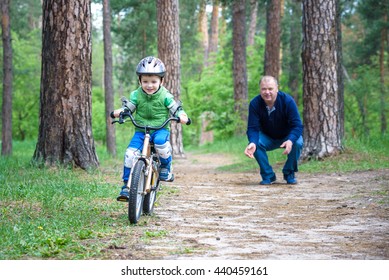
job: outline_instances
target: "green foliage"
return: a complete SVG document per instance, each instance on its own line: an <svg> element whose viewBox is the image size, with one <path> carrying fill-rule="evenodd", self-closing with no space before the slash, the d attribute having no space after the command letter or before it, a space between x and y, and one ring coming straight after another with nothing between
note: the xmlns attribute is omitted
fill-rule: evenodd
<svg viewBox="0 0 389 280"><path fill-rule="evenodd" d="M115 72L117 77L122 84L127 87L132 84L136 84L136 75L134 75L137 63L144 57L151 55L157 56L157 26L156 5L155 1L118 0L111 0L111 8L115 17L112 21L113 41L121 48L121 54L117 61Z"/></svg>
<svg viewBox="0 0 389 280"><path fill-rule="evenodd" d="M263 60L265 49L265 37L255 37L255 42L254 46L248 48L247 53L247 64L248 86L248 93L249 101L257 95L259 94L259 81L263 73L264 66L263 64Z"/></svg>
<svg viewBox="0 0 389 280"><path fill-rule="evenodd" d="M104 86L104 80L103 82L104 76L104 48L103 41L99 38L97 36L93 36L92 39L92 88L100 87L98 88L102 89Z"/></svg>
<svg viewBox="0 0 389 280"><path fill-rule="evenodd" d="M192 11L196 11L198 5L196 2L198 1L188 0L181 0L179 4L180 6L180 35L181 57L181 73L182 79L190 78L195 77L199 78L199 73L201 72L202 64L204 53L200 47L200 43L198 29L198 21L197 14Z"/></svg>
<svg viewBox="0 0 389 280"><path fill-rule="evenodd" d="M42 0L11 0L10 3L10 11L11 27L14 32L17 33L17 36L24 39L29 39L30 35L29 35L31 31L37 30L41 24L42 4Z"/></svg>
<svg viewBox="0 0 389 280"><path fill-rule="evenodd" d="M381 113L380 109L381 105L380 91L381 87L380 83L379 68L375 65L365 65L357 68L354 73L354 77L355 78L345 83L344 105L345 103L345 127L348 137L367 138L372 137L377 137L381 134L380 127L380 123ZM386 96L385 104L389 101ZM387 79L387 84L389 85L389 79Z"/></svg>
<svg viewBox="0 0 389 280"><path fill-rule="evenodd" d="M227 136L232 134L234 130L234 126L233 122L234 118L233 103L233 82L230 64L227 60L203 70L200 81L192 80L187 82L182 93L182 98L185 102L185 109L194 120L196 120L197 128L199 131L203 112L211 112L212 118L210 129L224 128L223 134Z"/></svg>
<svg viewBox="0 0 389 280"><path fill-rule="evenodd" d="M192 138L196 135L200 135L202 119L208 117L210 124L207 129L214 131L214 135L216 139L222 139L232 137L239 126L246 125L241 123L238 114L234 109L234 95L232 71L232 54L231 45L228 45L219 51L215 58L215 63L203 69L199 77L193 76L189 79L185 76L182 83L183 89L181 95L185 105L185 109L193 120L195 120L193 127L184 129L185 139L191 139L190 144L197 144L199 137ZM258 94L258 84L260 77L261 69L263 69L263 64L258 62L263 55L264 47L264 40L258 38L254 47L248 53L247 66L249 97L252 98Z"/></svg>
<svg viewBox="0 0 389 280"><path fill-rule="evenodd" d="M184 145L198 145L201 128L202 113L211 112L211 122L208 128L213 130L217 140L232 137L237 127L247 125L234 121L238 118L234 110L233 91L231 31L231 6L225 6L219 19L219 52L211 57L216 63L203 69L203 56L198 31L198 1L182 0L180 4L181 79L182 83L181 97L185 109L193 120L193 125L184 127ZM343 52L344 64L350 76L350 82L345 80L345 128L347 137L375 137L379 134L380 111L385 110L386 99L381 101L379 95L380 88L377 56L380 34L387 5L385 1L355 1L343 0ZM11 0L11 9L13 40L14 68L13 99L13 139L18 140L37 139L39 120L39 112L41 32L38 20L42 13L39 0ZM111 0L114 71L114 88L121 92L118 96L125 95L133 89L137 82L134 70L138 62L144 55L157 54L156 6L154 1L120 0ZM93 32L93 68L92 85L93 117L92 122L95 140L105 143L105 115L103 81L103 44L101 32ZM261 1L258 12L257 30L254 47L247 50L247 68L249 101L258 93L258 81L263 71L263 63L265 40L266 6ZM290 3L286 1L287 9L283 21L283 73L280 78L280 87L283 91L290 92L287 85L290 74L287 68L291 55L288 51L290 34L289 25L297 19L290 12ZM133 131L131 125L117 126L118 143L127 143ZM389 80L387 70L385 80L387 89ZM115 98L116 106L120 106L119 98Z"/></svg>
<svg viewBox="0 0 389 280"><path fill-rule="evenodd" d="M92 90L92 124L93 134L95 141L101 141L105 144L106 136L106 126L105 105L105 101L103 91L101 87L94 87Z"/></svg>
<svg viewBox="0 0 389 280"><path fill-rule="evenodd" d="M25 38L21 38L14 32L12 42L14 51L13 52L13 74L14 78L13 83L13 108L12 112L13 118L13 139L22 140L36 138L38 133L39 121L39 108L41 61L40 55L41 49L41 36L40 31L36 29L25 35Z"/></svg>

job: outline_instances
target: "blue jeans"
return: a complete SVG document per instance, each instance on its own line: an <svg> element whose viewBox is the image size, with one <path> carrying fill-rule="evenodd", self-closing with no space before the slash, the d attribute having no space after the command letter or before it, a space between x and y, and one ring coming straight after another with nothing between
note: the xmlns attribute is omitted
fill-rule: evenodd
<svg viewBox="0 0 389 280"><path fill-rule="evenodd" d="M159 129L161 130L154 131L150 136L150 141L157 145L162 145L169 141L170 137L170 132L166 129ZM138 149L141 153L141 151L143 147L143 143L145 136L144 132L136 131L128 146L128 148L133 148ZM122 178L124 182L128 181L131 170L132 169L125 166L123 168L123 176ZM168 166L171 162L172 160L172 156L170 156L166 159L160 157L161 164L161 168L164 167Z"/></svg>
<svg viewBox="0 0 389 280"><path fill-rule="evenodd" d="M259 140L257 144L257 148L254 156L259 165L260 169L260 173L263 180L272 178L275 174L269 162L268 158L267 151L271 151L281 147L280 146L284 141L288 140L287 138L283 139L273 139L264 134L261 131L259 134ZM287 175L298 171L298 161L302 150L303 144L303 139L301 135L297 141L293 144L291 152L287 155L287 159L282 170L283 174Z"/></svg>

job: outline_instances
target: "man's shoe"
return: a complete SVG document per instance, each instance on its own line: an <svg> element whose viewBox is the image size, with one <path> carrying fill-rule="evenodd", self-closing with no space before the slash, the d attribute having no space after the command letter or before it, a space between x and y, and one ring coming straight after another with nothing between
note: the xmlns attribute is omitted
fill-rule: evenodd
<svg viewBox="0 0 389 280"><path fill-rule="evenodd" d="M129 198L129 188L128 190L126 183L122 188L120 193L118 197L117 196L117 201L124 202L128 202Z"/></svg>
<svg viewBox="0 0 389 280"><path fill-rule="evenodd" d="M272 177L269 179L265 179L260 182L260 185L270 185L274 182L276 181L276 176L274 173L273 177Z"/></svg>
<svg viewBox="0 0 389 280"><path fill-rule="evenodd" d="M294 173L289 173L291 174L284 174L284 179L286 180L287 184L297 184L297 180L295 178Z"/></svg>

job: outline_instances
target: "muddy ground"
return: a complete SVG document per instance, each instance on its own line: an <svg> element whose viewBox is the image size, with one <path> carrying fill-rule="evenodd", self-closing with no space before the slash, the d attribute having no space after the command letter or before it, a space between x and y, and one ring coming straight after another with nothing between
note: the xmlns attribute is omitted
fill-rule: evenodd
<svg viewBox="0 0 389 280"><path fill-rule="evenodd" d="M278 178L277 183L269 186L261 186L258 171L247 173L230 173L216 170L218 166L229 164L231 160L222 155L209 154L205 155L188 154L186 159L174 160L175 181L164 185L155 208L155 215L151 217L142 217L138 226L133 227L134 232L126 246L112 247L107 250L107 258L112 259L241 259L298 260L315 259L319 260L354 259L364 260L389 259L389 170L323 174L306 174L299 172L297 176L299 183L293 186L287 185L282 179L281 167L275 169Z"/></svg>

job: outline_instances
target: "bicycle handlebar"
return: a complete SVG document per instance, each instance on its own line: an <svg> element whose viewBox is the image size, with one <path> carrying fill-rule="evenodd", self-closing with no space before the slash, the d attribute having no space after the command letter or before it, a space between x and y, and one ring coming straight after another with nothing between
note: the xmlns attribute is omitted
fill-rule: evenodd
<svg viewBox="0 0 389 280"><path fill-rule="evenodd" d="M126 122L126 117L129 117L134 126L141 129L150 130L157 130L161 129L167 125L170 121L173 121L180 122L180 118L178 117L174 117L172 116L167 119L158 127L145 125L141 125L137 123L129 110L125 110L121 112L120 111L119 120L116 120L112 121L112 124L117 123L121 124L125 122ZM110 114L110 117L114 119L115 117L112 111ZM188 119L188 122L185 124L190 125L191 123L191 119Z"/></svg>

